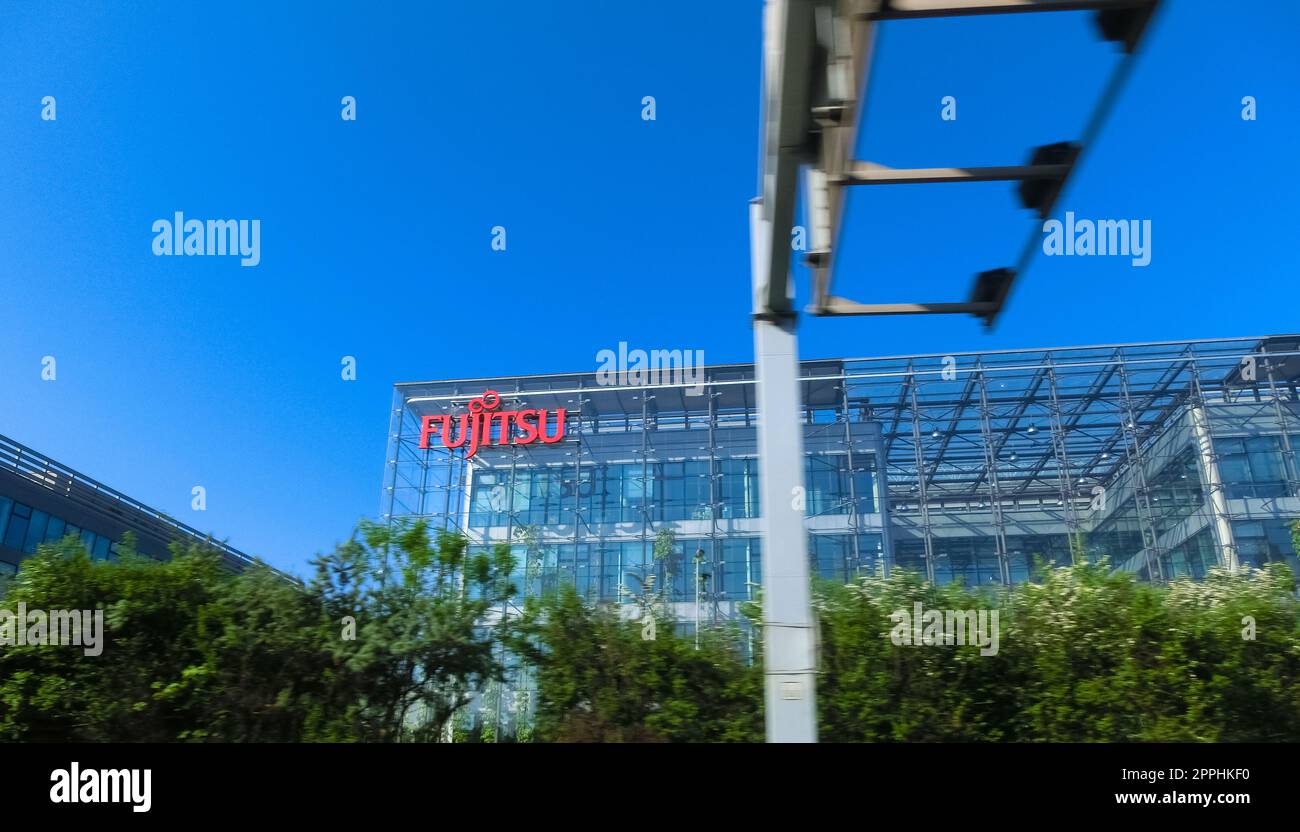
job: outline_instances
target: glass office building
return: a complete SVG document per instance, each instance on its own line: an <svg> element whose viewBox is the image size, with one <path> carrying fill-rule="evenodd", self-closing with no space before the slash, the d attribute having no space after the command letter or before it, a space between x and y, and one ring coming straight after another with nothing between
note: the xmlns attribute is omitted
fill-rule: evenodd
<svg viewBox="0 0 1300 832"><path fill-rule="evenodd" d="M1288 526L1300 515L1300 336L813 361L802 363L804 466L803 499L812 571L839 582L876 569L913 569L938 582L1011 583L1029 580L1036 560L1068 564L1072 557L1108 558L1113 567L1153 581L1203 576L1210 567L1287 562L1300 573ZM434 527L460 530L477 546L510 543L518 561L515 583L529 595L568 583L594 601L631 603L652 575L688 626L737 617L737 604L753 596L762 574L753 365L704 367L701 378L642 385L605 385L597 372L396 384L382 512L391 521L426 517ZM488 390L499 394L498 412L540 409L554 441L538 441L509 418L486 421L480 442L449 448L429 435L428 424L469 427ZM555 440L559 410L563 409L563 436Z"/></svg>
<svg viewBox="0 0 1300 832"><path fill-rule="evenodd" d="M135 535L137 552L158 559L168 559L171 541L197 542L216 550L230 569L239 571L252 561L247 555L13 440L0 435L0 587L18 571L22 559L34 553L39 544L58 541L69 535L76 535L94 560L112 559L117 555L122 537L128 530Z"/></svg>

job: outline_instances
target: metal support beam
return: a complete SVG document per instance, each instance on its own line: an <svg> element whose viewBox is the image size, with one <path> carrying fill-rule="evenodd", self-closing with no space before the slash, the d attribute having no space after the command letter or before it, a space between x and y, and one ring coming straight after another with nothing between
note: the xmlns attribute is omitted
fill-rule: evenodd
<svg viewBox="0 0 1300 832"><path fill-rule="evenodd" d="M1198 365L1193 358L1191 363L1192 375L1192 397L1188 408L1199 470L1213 518L1213 532L1218 548L1218 562L1232 573L1239 570L1238 549L1219 465L1209 418L1205 408L1205 399Z"/></svg>
<svg viewBox="0 0 1300 832"><path fill-rule="evenodd" d="M1056 461L1061 505L1066 521L1068 540L1072 561L1082 553L1076 551L1080 526L1075 500L1076 495L1069 455L1068 434L1088 407L1086 403L1072 417L1068 424L1062 419L1057 375L1050 355L1047 360L1047 379L1050 394L1048 414L1050 439L1052 443L1053 455Z"/></svg>
<svg viewBox="0 0 1300 832"><path fill-rule="evenodd" d="M1008 586L1012 583L1010 566L1006 540L1005 523L1002 510L1002 496L998 475L998 461L993 443L987 382L981 361L977 361L978 386L980 397L981 442L985 457L985 470L988 476L990 507L994 523L994 534L1000 581Z"/></svg>
<svg viewBox="0 0 1300 832"><path fill-rule="evenodd" d="M811 590L803 502L794 498L805 483L797 340L793 316L754 315L760 497L763 534L762 560L766 735L769 742L815 742L817 726L815 701L816 637L811 605ZM774 229L757 200L750 205L753 282L756 292L767 283L767 254Z"/></svg>
<svg viewBox="0 0 1300 832"><path fill-rule="evenodd" d="M1275 416L1280 430L1279 435L1283 458L1283 465L1287 480L1287 496L1300 496L1300 467L1295 450L1291 442L1291 430L1285 408L1282 407L1278 389L1275 381L1274 360L1273 356L1268 356L1264 362L1267 374L1270 397L1273 403Z"/></svg>
<svg viewBox="0 0 1300 832"><path fill-rule="evenodd" d="M1131 444L1130 457L1136 476L1135 500L1148 570L1148 579L1154 583L1164 583L1163 549L1159 545L1159 535L1155 527L1153 510L1151 504L1151 489L1148 478L1147 465L1143 446L1144 442L1132 403L1127 368L1122 359L1118 367L1122 410L1121 429Z"/></svg>
<svg viewBox="0 0 1300 832"><path fill-rule="evenodd" d="M929 476L926 469L926 460L922 449L920 427L920 420L915 369L911 361L908 365L910 384L911 421L918 490L918 502L922 519L924 554L927 579L932 583L935 581L933 546L929 514L927 489Z"/></svg>
<svg viewBox="0 0 1300 832"><path fill-rule="evenodd" d="M845 186L1019 181L1020 201L1046 219L1064 189L1084 148L1091 145L1114 102L1132 63L1126 58L1111 76L1080 141L1065 141L1034 148L1029 164L997 166L896 169L852 158L866 102L877 21L1054 11L1093 11L1101 39L1121 44L1131 59L1159 0L768 0L766 21L764 153L762 190L767 218L782 230L793 213L793 190L799 161L808 163L806 211L814 242L806 257L812 284L810 314L827 317L926 314L973 314L991 328L1005 306L1013 288L1029 268L1040 240L1036 232L1028 235L1016 264L979 272L966 302L865 304L834 296L833 279L846 198ZM785 313L780 289L789 278L782 237L769 249L771 283L762 288L770 311Z"/></svg>
<svg viewBox="0 0 1300 832"><path fill-rule="evenodd" d="M788 289L790 277L790 255L789 234L794 221L799 169L807 154L806 143L812 120L809 97L814 50L814 17L812 5L805 0L782 0L765 6L764 98L763 102L761 208L764 220L776 231L766 239L762 256L766 263L754 288L756 303L764 313L783 314L791 310Z"/></svg>
<svg viewBox="0 0 1300 832"><path fill-rule="evenodd" d="M1081 11L1135 8L1149 4L1152 0L881 0L879 10L862 14L861 19L878 21L1016 13L1064 11Z"/></svg>
<svg viewBox="0 0 1300 832"><path fill-rule="evenodd" d="M999 306L995 303L918 303L864 304L834 296L828 296L822 304L811 306L808 310L811 314L822 316L862 316L885 315L926 314L956 314L967 313L978 316L993 313Z"/></svg>
<svg viewBox="0 0 1300 832"><path fill-rule="evenodd" d="M950 167L944 168L897 169L868 162L855 162L846 172L830 179L833 184L850 185L923 184L965 182L1019 181L1034 179L1062 179L1070 172L1070 166L1062 164L1028 165L961 168Z"/></svg>

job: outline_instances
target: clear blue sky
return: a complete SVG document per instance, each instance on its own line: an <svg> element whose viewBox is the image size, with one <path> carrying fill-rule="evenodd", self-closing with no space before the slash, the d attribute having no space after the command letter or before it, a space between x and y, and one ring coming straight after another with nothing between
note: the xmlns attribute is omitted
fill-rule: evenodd
<svg viewBox="0 0 1300 832"><path fill-rule="evenodd" d="M596 351L617 346L703 349L709 363L751 360L747 202L755 194L760 44L759 1L633 3L506 1L499 3L6 3L0 6L0 289L8 302L0 334L0 431L280 567L302 571L307 558L345 538L358 518L378 512L392 382L455 377L594 370ZM828 357L1249 335L1297 330L1297 148L1300 144L1300 12L1293 2L1214 3L1172 0L1157 20L1124 96L1059 206L1083 217L1151 219L1153 260L1144 270L1121 258L1038 257L992 336L970 317L803 320L803 356ZM899 167L1019 163L1034 144L1075 138L1117 54L1081 13L886 24L860 157ZM960 300L976 271L1012 263L1032 223L1004 184L854 191L838 289L860 300ZM261 219L261 265L243 269L233 257L153 257L151 224L180 210L189 217ZM958 121L939 120L942 96L957 97ZM339 378L343 355L357 356L358 381ZM1258 121L1240 119L1242 96L1258 98ZM490 228L506 227L508 251L492 252ZM340 120L342 96L357 97L357 121ZM207 512L190 510L193 485L207 488ZM44 95L56 96L57 122L39 119ZM642 96L657 98L657 121L640 119ZM41 381L41 358L57 358L57 381Z"/></svg>

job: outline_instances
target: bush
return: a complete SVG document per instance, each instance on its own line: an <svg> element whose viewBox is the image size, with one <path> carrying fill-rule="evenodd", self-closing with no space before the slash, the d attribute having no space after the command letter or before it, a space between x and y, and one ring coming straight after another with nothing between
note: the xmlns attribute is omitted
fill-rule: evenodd
<svg viewBox="0 0 1300 832"><path fill-rule="evenodd" d="M1282 563L1232 574L1215 570L1203 581L1180 580L1165 588L1142 584L1101 564L1042 569L1037 582L994 591L975 591L956 586L935 588L908 574L864 578L852 587L820 587L816 595L822 643L819 694L821 736L827 741L1300 741L1300 616L1289 570ZM998 609L999 651L984 657L976 646L897 647L889 640L891 610L910 609L917 600L930 609Z"/></svg>
<svg viewBox="0 0 1300 832"><path fill-rule="evenodd" d="M514 592L505 577L513 567L507 548L470 556L464 538L442 533L433 541L424 523L390 529L363 523L357 537L316 561L316 577L304 586L259 564L236 576L224 569L215 552L174 547L170 561L158 562L134 554L127 544L119 561L92 561L75 537L43 548L27 561L5 597L5 608L105 610L105 643L101 656L86 656L80 647L29 645L0 648L0 741L366 741L437 740L473 688L501 675L495 652L503 631L484 628L484 618Z"/></svg>
<svg viewBox="0 0 1300 832"><path fill-rule="evenodd" d="M515 649L535 666L539 694L533 739L540 741L585 742L761 742L763 731L761 711L762 671L746 661L740 631L730 627L704 634L699 651L694 642L674 633L671 621L658 620L654 639L643 638L643 623L624 620L616 607L585 605L572 587L564 587L555 596L529 604Z"/></svg>
<svg viewBox="0 0 1300 832"><path fill-rule="evenodd" d="M116 562L93 561L75 538L41 548L14 579L3 602L6 609L104 609L107 636L102 656L85 656L79 647L9 646L0 647L0 741L437 741L754 742L763 739L761 644L756 604L746 608L752 627L726 626L689 638L677 634L654 596L640 598L646 621L625 620L630 607L587 605L571 586L543 599L530 599L518 619L499 615L515 591L507 579L514 566L507 547L472 555L463 537L431 533L419 524L390 529L364 523L356 537L315 562L316 576L303 586L261 565L234 576L211 551L177 548L165 563L126 553ZM848 586L818 583L813 593L819 636L818 725L823 741L1056 741L1300 741L1300 615L1292 576L1282 563L1155 588L1099 563L1040 569L1034 582L1007 588L935 587L906 572L865 577ZM892 642L895 610L913 611L916 602L931 610L997 611L997 652L971 645L908 646ZM457 719L475 691L503 680L502 661L510 653L526 662L536 683L536 712L507 732Z"/></svg>

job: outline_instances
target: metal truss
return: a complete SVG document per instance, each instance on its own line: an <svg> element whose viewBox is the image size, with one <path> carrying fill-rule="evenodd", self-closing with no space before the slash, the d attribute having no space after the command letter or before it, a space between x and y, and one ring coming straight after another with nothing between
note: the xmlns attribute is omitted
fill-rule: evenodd
<svg viewBox="0 0 1300 832"><path fill-rule="evenodd" d="M991 327L1006 303L1015 281L1027 271L1039 236L1031 232L1015 265L990 269L977 275L968 299L958 302L862 303L839 296L833 290L834 265L849 186L1015 181L1021 205L1047 218L1084 150L1093 143L1119 94L1157 0L772 0L767 7L765 62L767 69L764 108L761 211L772 229L789 229L793 223L800 168L804 169L810 248L805 259L812 273L811 314L833 316L970 313ZM1120 44L1126 54L1114 70L1079 139L1033 148L1023 164L903 169L853 158L865 104L877 26L884 22L979 15L1092 10L1102 38ZM793 312L789 284L790 254L784 235L776 232L763 241L762 257L767 283L756 288L758 315L779 317Z"/></svg>

